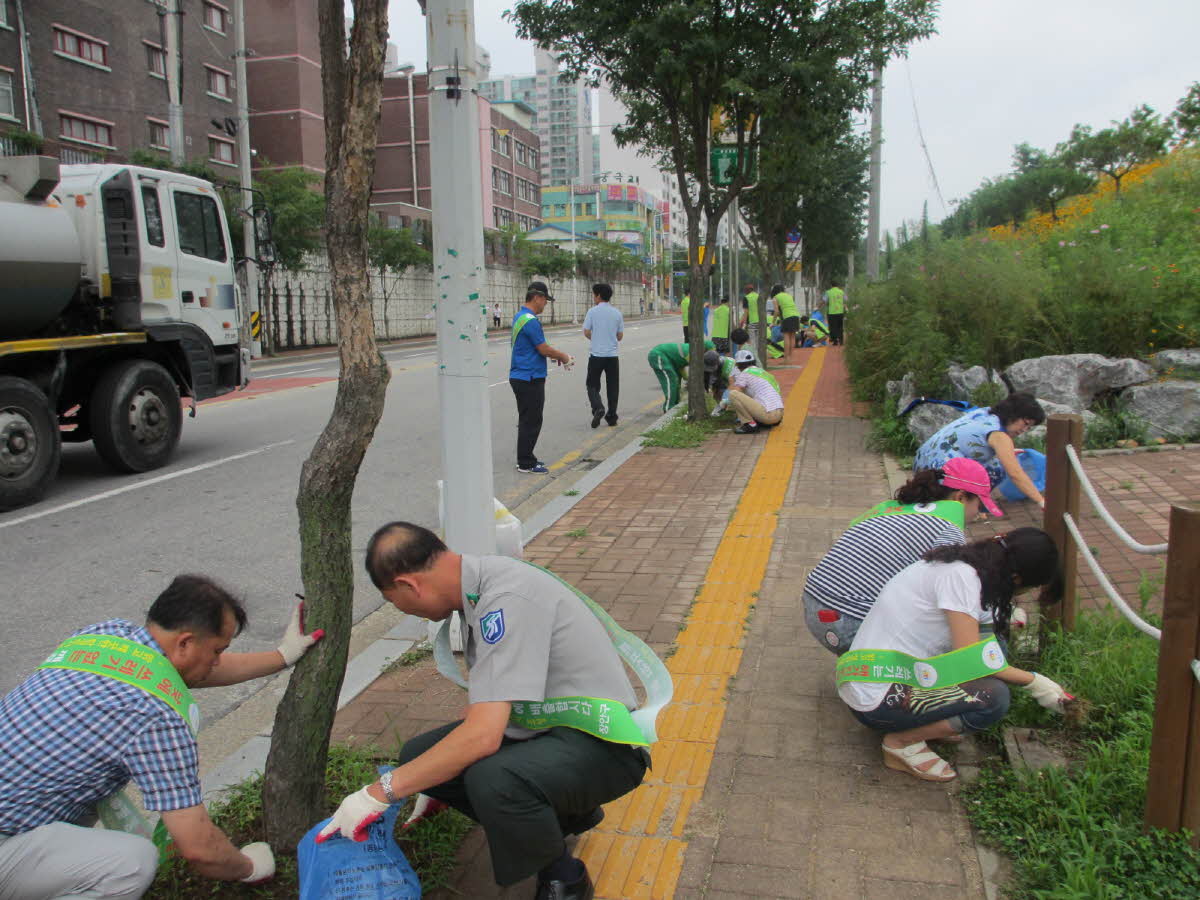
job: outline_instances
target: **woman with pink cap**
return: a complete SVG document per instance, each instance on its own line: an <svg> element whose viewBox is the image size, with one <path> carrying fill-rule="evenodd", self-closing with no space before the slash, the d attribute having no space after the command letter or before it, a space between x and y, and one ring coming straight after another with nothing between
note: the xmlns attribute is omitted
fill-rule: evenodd
<svg viewBox="0 0 1200 900"><path fill-rule="evenodd" d="M919 471L895 493L894 500L882 502L855 520L808 576L803 593L805 620L812 635L828 649L839 655L848 650L860 626L886 583L903 569L922 558L931 548L965 544L965 523L979 515L981 505L995 517L1003 514L990 497L991 486L987 472L979 462L964 458L948 459L942 468Z"/></svg>

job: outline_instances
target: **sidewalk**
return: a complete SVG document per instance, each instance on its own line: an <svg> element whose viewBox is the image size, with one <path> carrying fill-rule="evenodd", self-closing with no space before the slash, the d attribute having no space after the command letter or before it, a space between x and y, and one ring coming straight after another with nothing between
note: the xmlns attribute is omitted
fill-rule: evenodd
<svg viewBox="0 0 1200 900"><path fill-rule="evenodd" d="M951 787L921 782L881 766L878 738L855 721L833 691L833 657L809 636L798 603L805 576L854 515L891 493L882 459L864 448L868 423L854 416L840 349L803 350L797 367L775 370L788 401L783 425L752 438L725 433L692 450L645 449L635 454L526 546L526 557L551 569L586 592L662 655L676 682L675 702L661 715L652 768L639 790L607 807L605 820L576 846L596 881L596 898L768 898L974 900L985 897L976 850ZM406 737L461 715L462 694L427 660L383 675L338 715L333 740L375 744L389 751ZM1145 521L1133 534L1143 541L1165 541L1166 501L1200 494L1200 451L1088 459L1102 492L1122 502L1114 513L1122 523ZM451 890L431 892L429 898L531 898L533 880L502 891L495 886L482 832L476 828L463 846ZM1135 598L1139 566L1161 567L1161 558L1139 557L1104 545L1100 559L1107 566L1122 562L1117 588ZM1006 504L1012 515L975 531L1033 523L1028 504ZM1085 535L1093 534L1098 520L1085 516Z"/></svg>

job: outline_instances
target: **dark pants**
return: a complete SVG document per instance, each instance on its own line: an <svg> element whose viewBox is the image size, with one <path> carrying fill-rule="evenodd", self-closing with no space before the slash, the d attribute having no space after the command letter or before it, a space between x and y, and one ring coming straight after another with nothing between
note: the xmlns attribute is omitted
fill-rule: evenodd
<svg viewBox="0 0 1200 900"><path fill-rule="evenodd" d="M1007 683L993 677L985 677L949 688L926 690L897 683L891 685L882 703L874 710L866 712L851 710L852 714L868 727L884 733L909 730L948 719L955 731L961 733L981 730L1002 719L1009 708L1011 697Z"/></svg>
<svg viewBox="0 0 1200 900"><path fill-rule="evenodd" d="M511 885L534 874L565 853L564 835L574 833L571 822L581 820L600 806L630 792L641 783L646 769L646 754L639 748L607 742L573 729L560 726L521 742L505 739L497 752L469 766L458 776L423 793L448 803L483 826L486 833L495 877L499 885ZM455 722L409 739L400 750L398 766L425 752L460 723Z"/></svg>
<svg viewBox="0 0 1200 900"><path fill-rule="evenodd" d="M683 332L683 343L689 343L689 325L684 324L682 328Z"/></svg>
<svg viewBox="0 0 1200 900"><path fill-rule="evenodd" d="M603 357L589 356L586 383L587 393L593 415L604 415L606 411L600 395L600 383L602 373L605 379L608 406L606 420L611 423L617 422L617 407L619 391L619 357Z"/></svg>
<svg viewBox="0 0 1200 900"><path fill-rule="evenodd" d="M839 345L843 343L844 312L837 314L829 314L830 342L834 345Z"/></svg>
<svg viewBox="0 0 1200 900"><path fill-rule="evenodd" d="M529 468L538 464L535 449L542 425L545 396L545 377L528 380L510 379L510 385L516 399L518 418L517 463L521 468Z"/></svg>

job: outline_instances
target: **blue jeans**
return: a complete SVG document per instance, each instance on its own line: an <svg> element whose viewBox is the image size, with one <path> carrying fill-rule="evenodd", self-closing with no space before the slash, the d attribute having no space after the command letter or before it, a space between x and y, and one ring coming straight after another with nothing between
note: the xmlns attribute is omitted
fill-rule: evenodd
<svg viewBox="0 0 1200 900"><path fill-rule="evenodd" d="M897 683L892 684L880 705L876 709L865 712L850 709L855 717L866 726L885 733L905 731L945 720L959 733L982 730L1003 718L1009 708L1011 697L1008 685L995 677L986 677L948 688L928 690Z"/></svg>

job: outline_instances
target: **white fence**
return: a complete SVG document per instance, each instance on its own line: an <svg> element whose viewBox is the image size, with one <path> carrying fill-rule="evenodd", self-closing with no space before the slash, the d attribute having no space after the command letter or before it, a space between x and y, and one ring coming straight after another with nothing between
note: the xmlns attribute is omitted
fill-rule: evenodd
<svg viewBox="0 0 1200 900"><path fill-rule="evenodd" d="M264 319L276 350L336 344L337 339L329 270L322 262L298 272L276 271L271 278L269 295L263 294ZM380 340L430 335L435 331L433 271L416 267L399 276L370 272L376 334ZM502 327L507 327L523 301L529 280L513 267L488 266L485 292L480 299L487 307L490 327L493 306L500 303ZM592 301L591 282L582 278L561 280L548 284L557 301L549 305L541 317L544 324L580 322ZM651 298L640 282L613 282L614 294L611 302L628 318L644 314Z"/></svg>

